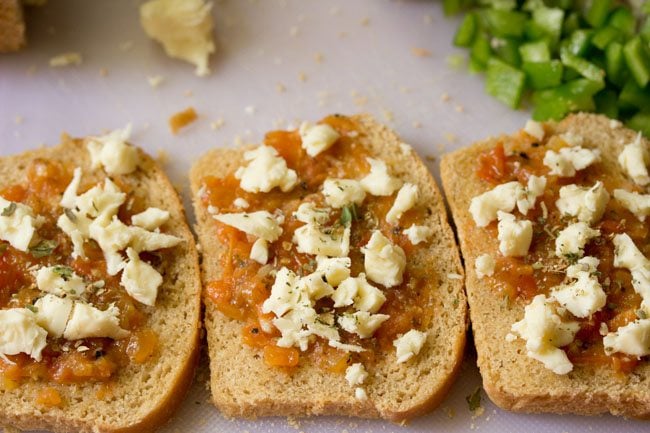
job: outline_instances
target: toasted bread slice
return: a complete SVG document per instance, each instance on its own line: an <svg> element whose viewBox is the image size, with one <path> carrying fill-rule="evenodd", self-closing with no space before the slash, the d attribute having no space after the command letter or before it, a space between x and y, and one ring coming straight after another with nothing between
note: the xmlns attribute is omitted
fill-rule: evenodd
<svg viewBox="0 0 650 433"><path fill-rule="evenodd" d="M150 357L140 363L132 360L117 370L108 382L88 382L59 384L43 380L25 380L15 388L8 389L0 385L0 424L12 426L22 430L46 429L56 432L145 432L152 431L168 420L184 397L192 381L199 354L200 316L200 278L197 253L193 236L187 224L183 207L176 191L158 163L138 148L140 162L135 172L118 176L116 182L132 186L132 195L145 207L156 207L169 211L170 217L163 227L163 232L183 239L180 243L162 255L161 262L155 265L164 277L154 306L142 308L147 316L145 325L157 335L157 342ZM23 184L31 162L40 159L58 162L71 175L75 166L83 169L82 185L90 186L107 178L102 169L91 169L91 161L84 139L73 139L63 135L61 144L24 153L0 158L0 190L14 184ZM54 389L62 404L46 405L38 399L44 389ZM52 198L57 204L60 196Z"/></svg>
<svg viewBox="0 0 650 433"><path fill-rule="evenodd" d="M355 391L346 381L344 374L331 372L310 362L310 357L301 357L299 365L288 372L264 364L261 350L242 344L243 322L229 318L220 312L204 292L205 320L209 347L212 399L225 416L236 417L342 415L370 418L379 417L395 421L406 420L431 410L442 401L458 370L464 352L466 329L466 302L463 290L462 268L440 193L431 175L419 157L388 128L377 123L368 114L349 117L359 134L355 139L369 150L370 156L386 161L394 176L417 185L420 191L420 206L425 206L428 213L423 223L434 231L429 242L412 255L407 255L407 269L425 271L429 276L423 291L430 296L432 320L421 329L426 333L427 342L418 356L405 363L396 363L395 348L373 354L376 361L364 364L370 376L365 385L367 400L355 399ZM226 247L218 242L217 227L200 196L204 176L226 177L244 163L243 154L248 148L216 149L209 152L193 166L190 177L198 224L197 228L202 252L202 275L205 285L218 278L223 273L218 260Z"/></svg>
<svg viewBox="0 0 650 433"><path fill-rule="evenodd" d="M466 270L466 285L472 327L484 389L495 404L507 410L529 412L573 413L589 415L606 412L633 417L648 417L650 413L650 362L643 361L630 373L617 372L606 362L604 366L574 362L573 371L563 375L556 374L541 363L527 356L526 342L519 338L511 342L505 341L512 325L524 317L524 307L530 302L519 298L509 301L493 278L478 278L475 266L476 258L485 253L495 258L500 257L495 230L478 229L469 211L471 198L495 187L478 177L479 155L495 148L498 142L504 144L506 154L513 151L513 145L525 132L520 132L510 137L490 138L444 156L441 162L441 172L444 189L456 226ZM583 137L582 147L601 150L601 160L593 167L586 167L581 183L593 185L595 173L599 173L611 195L613 188L629 184L616 159L626 143L634 141L636 133L603 116L582 113L568 116L560 123L545 123L546 137L539 148L546 149L547 139L555 135L566 134L567 139ZM547 212L557 212L552 200ZM517 151L527 152L527 148L517 145ZM553 251L548 251L549 260L555 260Z"/></svg>
<svg viewBox="0 0 650 433"><path fill-rule="evenodd" d="M7 52L17 51L25 45L25 24L23 14L23 9L20 0L0 0L0 53Z"/></svg>

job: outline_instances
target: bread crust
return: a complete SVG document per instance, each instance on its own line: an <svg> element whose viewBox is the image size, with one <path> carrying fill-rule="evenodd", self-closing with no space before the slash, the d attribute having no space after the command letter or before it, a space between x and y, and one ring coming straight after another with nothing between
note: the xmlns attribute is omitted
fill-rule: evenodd
<svg viewBox="0 0 650 433"><path fill-rule="evenodd" d="M22 6L20 0L0 0L0 53L17 51L25 45L25 25Z"/></svg>
<svg viewBox="0 0 650 433"><path fill-rule="evenodd" d="M148 206L155 206L168 210L172 216L165 226L165 231L184 240L177 248L174 263L167 263L163 283L160 289L154 312L147 323L160 337L156 356L142 365L130 364L119 371L110 390L111 396L101 401L96 396L101 384L72 384L68 385L46 384L55 388L66 403L62 408L43 409L33 402L43 383L26 382L13 391L0 390L0 425L10 425L22 430L46 429L55 432L100 432L113 433L148 432L153 431L169 419L188 391L198 362L200 327L200 275L197 252L193 236L187 224L180 198L162 169L155 160L139 149L141 162L138 169L128 177L134 179ZM0 158L0 188L23 181L27 166L35 157L60 161L70 171L76 167L82 167L84 179L101 180L90 170L90 161L84 140L63 135L61 144L16 155Z"/></svg>
<svg viewBox="0 0 650 433"><path fill-rule="evenodd" d="M525 343L521 339L507 344L505 338L512 324L523 317L524 302L504 303L494 287L477 278L474 263L476 258L483 253L497 254L497 240L472 237L468 228L474 224L468 210L471 198L492 188L476 176L477 155L495 146L497 138L489 138L462 149L445 155L441 161L441 173L444 191L450 207L459 238L461 251L466 267L466 284L472 327L484 389L493 402L503 409L520 412L543 412L591 415L607 412L617 415L642 418L650 417L650 365L647 361L639 365L634 372L626 376L619 376L608 366L595 367L575 366L572 372L564 376L557 375L526 355ZM635 132L612 123L608 118L599 115L581 113L571 115L559 123L546 123L547 135L569 132L584 137L584 147L602 149L601 166L606 176L622 180L623 176L616 159L625 144L637 137Z"/></svg>
<svg viewBox="0 0 650 433"><path fill-rule="evenodd" d="M366 367L371 374L366 389L369 399L363 402L354 398L354 391L340 374L329 373L316 366L301 363L291 375L265 366L257 351L242 344L240 336L242 322L226 318L204 297L206 315L205 319L210 359L212 399L224 415L234 417L342 415L403 421L430 411L441 402L456 377L464 351L466 330L466 304L462 279L448 279L447 273L462 274L461 262L440 193L430 173L413 150L403 151L398 137L386 127L378 124L369 115L352 116L358 126L361 139L372 155L386 161L395 176L418 185L424 201L432 211L425 224L435 229L431 246L412 259L420 266L428 266L436 275L428 289L435 292L436 304L433 323L426 331L430 342L434 338L436 343L427 345L414 361L396 365L394 353L389 353L375 365ZM243 162L244 148L234 149L216 149L207 153L193 166L190 176L194 206L198 223L196 229L203 254L202 275L204 284L219 277L220 271L217 261L222 249L217 240L215 225L200 200L199 193L203 177L208 175L221 176L235 171Z"/></svg>

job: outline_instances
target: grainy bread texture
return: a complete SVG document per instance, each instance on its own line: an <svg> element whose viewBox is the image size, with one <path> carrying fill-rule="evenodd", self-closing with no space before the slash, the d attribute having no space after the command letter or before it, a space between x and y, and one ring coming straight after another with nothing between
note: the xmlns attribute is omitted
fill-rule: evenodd
<svg viewBox="0 0 650 433"><path fill-rule="evenodd" d="M0 0L0 52L10 52L19 50L25 43L25 26L22 6L20 0Z"/></svg>
<svg viewBox="0 0 650 433"><path fill-rule="evenodd" d="M105 385L97 383L63 385L47 384L57 390L65 403L61 408L44 409L35 404L35 399L44 384L28 381L11 391L0 389L0 424L11 425L24 430L45 429L57 432L145 432L152 431L170 418L174 410L183 399L191 383L198 358L200 323L200 283L197 253L193 236L189 229L180 199L160 166L143 152L139 150L141 162L138 169L128 176L130 184L136 185L135 194L143 196L144 204L168 210L171 216L164 228L165 232L184 239L174 250L174 259L163 263L160 269L163 277L155 307L150 307L151 315L146 324L160 337L155 355L143 364L132 363L119 370L106 398L97 398L97 394ZM34 158L45 158L60 161L71 172L76 167L82 167L85 180L98 181L102 178L90 173L90 158L83 140L67 138L64 134L61 145L28 152L19 155L0 158L0 188L10 185L24 182L27 166Z"/></svg>
<svg viewBox="0 0 650 433"><path fill-rule="evenodd" d="M453 381L463 355L466 331L466 299L463 291L462 268L453 234L449 225L441 195L430 173L413 150L403 151L400 147L401 140L389 129L376 123L369 115L352 116L358 126L359 138L372 156L385 160L394 176L419 185L422 201L432 211L424 224L435 230L431 240L418 254L408 258L409 266L427 269L431 277L426 289L434 293L433 321L425 330L428 342L418 356L407 363L397 364L394 350L380 355L375 364L365 365L370 375L366 387L368 401L357 400L352 389L342 374L332 373L303 361L290 375L265 365L258 351L242 344L241 333L243 322L227 318L216 309L209 299L205 299L205 324L209 346L212 399L225 416L238 417L285 416L291 415L302 416L332 414L371 418L379 417L396 421L406 420L430 410L440 403ZM204 284L220 276L218 259L224 248L217 240L215 224L198 197L203 177L208 175L223 176L236 170L243 162L244 148L234 149L216 149L209 152L194 165L191 172L191 183L198 224L197 229L202 250L202 275ZM460 274L459 280L448 278L449 273Z"/></svg>
<svg viewBox="0 0 650 433"><path fill-rule="evenodd" d="M477 278L474 264L476 257L483 253L499 254L497 239L470 235L474 222L468 210L471 198L493 188L476 175L479 154L494 147L498 139L490 138L463 149L445 155L440 163L444 189L456 226L466 270L466 287L473 333L478 356L478 364L483 380L483 386L490 398L499 406L508 410L528 412L574 413L591 415L605 412L634 417L650 417L650 366L648 362L641 363L631 374L624 375L617 373L608 365L596 367L577 366L567 375L557 375L526 355L525 341L519 339L511 343L505 341L512 324L522 319L525 304L521 301L506 303L495 287ZM599 164L612 183L624 182L624 176L616 159L625 144L636 138L636 132L612 124L608 118L597 115L581 113L570 116L561 122L546 124L547 135L569 132L584 137L583 147L602 149L602 160Z"/></svg>

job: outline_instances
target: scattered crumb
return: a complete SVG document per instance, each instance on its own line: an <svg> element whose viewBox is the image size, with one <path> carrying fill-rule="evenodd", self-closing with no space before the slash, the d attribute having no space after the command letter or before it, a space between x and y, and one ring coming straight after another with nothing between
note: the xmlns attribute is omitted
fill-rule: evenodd
<svg viewBox="0 0 650 433"><path fill-rule="evenodd" d="M370 19L368 17L364 17L360 22L361 25L364 26L369 26L370 24Z"/></svg>
<svg viewBox="0 0 650 433"><path fill-rule="evenodd" d="M157 158L156 158L159 164L163 166L167 165L170 159L170 157L167 151L163 149L159 149L157 153Z"/></svg>
<svg viewBox="0 0 650 433"><path fill-rule="evenodd" d="M283 62L282 58L278 57L275 57L273 61L275 65L281 65Z"/></svg>
<svg viewBox="0 0 650 433"><path fill-rule="evenodd" d="M245 108L244 110L246 114L250 115L254 115L256 112L256 107L251 105L246 107Z"/></svg>
<svg viewBox="0 0 650 433"><path fill-rule="evenodd" d="M399 86L399 89L400 93L406 94L411 92L411 89L409 87L405 86Z"/></svg>
<svg viewBox="0 0 650 433"><path fill-rule="evenodd" d="M151 76L147 77L148 82L151 87L154 88L158 88L164 81L164 77L160 76L161 75L157 75L155 76Z"/></svg>
<svg viewBox="0 0 650 433"><path fill-rule="evenodd" d="M233 139L233 144L238 147L243 145L245 143L240 135L236 135Z"/></svg>
<svg viewBox="0 0 650 433"><path fill-rule="evenodd" d="M302 71L301 71L298 76L299 80L302 82L306 82L308 78L306 73Z"/></svg>
<svg viewBox="0 0 650 433"><path fill-rule="evenodd" d="M300 31L299 27L295 26L292 26L289 31L290 35L290 36L295 37L300 33Z"/></svg>
<svg viewBox="0 0 650 433"><path fill-rule="evenodd" d="M329 11L330 15L338 15L340 12L340 7L338 6L332 6Z"/></svg>
<svg viewBox="0 0 650 433"><path fill-rule="evenodd" d="M443 134L446 140L450 143L454 143L457 141L457 137L454 133L448 132L446 132Z"/></svg>
<svg viewBox="0 0 650 433"><path fill-rule="evenodd" d="M390 122L394 121L394 115L392 111L385 109L383 109L382 112L383 116L385 120Z"/></svg>
<svg viewBox="0 0 650 433"><path fill-rule="evenodd" d="M450 100L450 96L447 92L443 92L440 96L440 100L444 102L446 102Z"/></svg>
<svg viewBox="0 0 650 433"><path fill-rule="evenodd" d="M278 93L284 93L286 91L286 87L281 83L277 83L276 85L276 89Z"/></svg>
<svg viewBox="0 0 650 433"><path fill-rule="evenodd" d="M185 90L184 95L186 97L192 97L193 95L193 91L191 89L186 91Z"/></svg>
<svg viewBox="0 0 650 433"><path fill-rule="evenodd" d="M133 48L134 42L130 40L129 41L125 41L121 43L120 42L119 48L121 51L125 51L125 52L130 50Z"/></svg>
<svg viewBox="0 0 650 433"><path fill-rule="evenodd" d="M445 150L446 146L444 143L438 143L436 147L438 152L443 152Z"/></svg>
<svg viewBox="0 0 650 433"><path fill-rule="evenodd" d="M338 34L339 38L346 38L348 36L348 32L344 31L340 31Z"/></svg>
<svg viewBox="0 0 650 433"><path fill-rule="evenodd" d="M433 22L433 18L432 15L428 14L423 16L423 22L428 25L429 25Z"/></svg>
<svg viewBox="0 0 650 433"><path fill-rule="evenodd" d="M318 52L314 54L314 61L319 64L320 64L323 62L324 58L323 54L319 52Z"/></svg>
<svg viewBox="0 0 650 433"><path fill-rule="evenodd" d="M214 121L210 122L210 128L213 130L218 130L224 126L224 122L225 123L223 118L220 117Z"/></svg>
<svg viewBox="0 0 650 433"><path fill-rule="evenodd" d="M16 115L14 119L15 124L22 124L24 120L23 116L19 115Z"/></svg>
<svg viewBox="0 0 650 433"><path fill-rule="evenodd" d="M25 73L27 76L31 76L35 74L37 70L37 67L34 65L33 65L26 69Z"/></svg>
<svg viewBox="0 0 650 433"><path fill-rule="evenodd" d="M454 408L448 407L443 407L443 410L446 414L449 419L453 419L455 417L456 413Z"/></svg>
<svg viewBox="0 0 650 433"><path fill-rule="evenodd" d="M75 66L80 65L83 61L82 55L77 52L68 52L52 57L49 61L49 67L60 67Z"/></svg>
<svg viewBox="0 0 650 433"><path fill-rule="evenodd" d="M411 52L414 56L419 57L431 57L431 52L428 50L423 48L417 47L411 47Z"/></svg>
<svg viewBox="0 0 650 433"><path fill-rule="evenodd" d="M300 424L298 420L294 417L290 416L288 417L287 418L287 424L297 430L301 429L300 428Z"/></svg>
<svg viewBox="0 0 650 433"><path fill-rule="evenodd" d="M173 134L177 134L181 129L197 120L198 116L196 112L192 106L186 109L175 114L170 117L168 122L171 130Z"/></svg>
<svg viewBox="0 0 650 433"><path fill-rule="evenodd" d="M464 111L464 106L460 104L457 104L454 108L455 111L459 113L463 113Z"/></svg>
<svg viewBox="0 0 650 433"><path fill-rule="evenodd" d="M104 67L101 67L99 71L99 75L102 77L106 77L108 74L108 69Z"/></svg>
<svg viewBox="0 0 650 433"><path fill-rule="evenodd" d="M419 121L413 121L412 124L413 127L417 129L421 128L422 127L422 123Z"/></svg>
<svg viewBox="0 0 650 433"><path fill-rule="evenodd" d="M403 142L399 144L401 152L403 156L409 156L412 150L412 147L408 144Z"/></svg>
<svg viewBox="0 0 650 433"><path fill-rule="evenodd" d="M483 406L479 406L477 409L472 412L472 419L475 419L480 417L484 414L485 410Z"/></svg>

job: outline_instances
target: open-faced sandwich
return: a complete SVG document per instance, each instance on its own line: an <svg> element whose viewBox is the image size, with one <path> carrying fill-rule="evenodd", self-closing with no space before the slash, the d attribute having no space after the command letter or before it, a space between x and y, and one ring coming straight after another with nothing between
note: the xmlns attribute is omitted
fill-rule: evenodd
<svg viewBox="0 0 650 433"><path fill-rule="evenodd" d="M505 409L518 411L593 414L604 412L635 417L650 417L650 238L647 217L650 213L649 174L650 155L647 141L618 122L599 115L576 114L558 123L529 123L514 135L489 139L444 156L441 167L444 187L456 224L467 273L466 283L473 331L484 388L494 402Z"/></svg>
<svg viewBox="0 0 650 433"><path fill-rule="evenodd" d="M453 380L463 354L466 328L466 305L461 264L441 196L430 173L411 147L401 142L393 132L364 115L349 117L334 115L315 124L303 123L298 130L268 132L262 145L236 149L215 149L199 160L192 169L191 181L203 259L202 270L213 401L225 415L240 417L333 414L405 420L431 409L440 402Z"/></svg>
<svg viewBox="0 0 650 433"><path fill-rule="evenodd" d="M64 135L60 145L0 159L0 424L25 429L91 432L142 432L152 430L167 419L184 396L192 378L197 357L200 322L200 280L196 248L177 193L157 163L140 150L126 143L129 129L115 131L103 136L74 139Z"/></svg>

